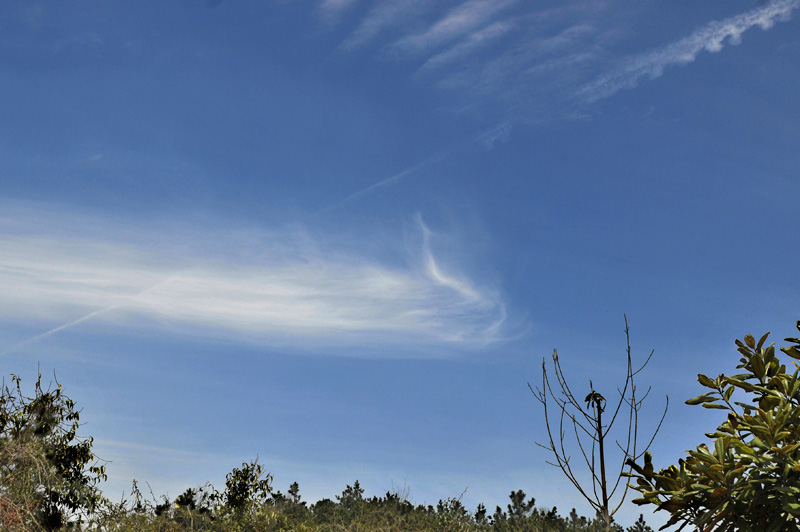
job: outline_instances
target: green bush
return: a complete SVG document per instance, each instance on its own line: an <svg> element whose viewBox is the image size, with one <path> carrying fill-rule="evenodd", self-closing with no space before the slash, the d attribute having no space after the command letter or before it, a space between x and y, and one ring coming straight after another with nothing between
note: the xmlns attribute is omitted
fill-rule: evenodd
<svg viewBox="0 0 800 532"><path fill-rule="evenodd" d="M736 344L741 357L737 368L744 372L729 376L722 374L715 379L702 374L698 375L699 383L711 391L689 400L687 404L725 411L727 416L717 430L705 435L713 441L686 452L688 457L669 467L655 472L649 453L642 464L630 463L634 469L635 487L643 496L633 501L638 504L651 504L671 514L667 525L681 523L681 529L690 524L699 530L788 532L800 530L800 369L798 362L792 362L794 368L790 373L775 352L774 344L765 347L768 332L757 343L752 335L747 335ZM781 348L782 352L796 360L800 360L800 338L786 338L791 345Z"/></svg>
<svg viewBox="0 0 800 532"><path fill-rule="evenodd" d="M78 437L80 411L76 409L73 401L63 394L61 386L45 389L41 385L41 374L36 382L33 396L25 396L22 391L20 378L12 374L10 388L4 381L0 390L0 524L4 530L55 530L77 526L90 515L102 499L97 483L105 478L105 467L97 464L92 451L92 439Z"/></svg>

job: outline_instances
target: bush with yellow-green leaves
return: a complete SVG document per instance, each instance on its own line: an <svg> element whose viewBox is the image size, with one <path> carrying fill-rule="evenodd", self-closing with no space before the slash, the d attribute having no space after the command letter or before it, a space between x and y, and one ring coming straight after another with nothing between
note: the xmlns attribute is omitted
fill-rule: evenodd
<svg viewBox="0 0 800 532"><path fill-rule="evenodd" d="M687 404L728 412L716 431L707 434L712 443L700 445L676 464L655 472L650 454L645 456L642 464L633 463L635 487L643 495L632 502L643 505L651 504L671 515L667 526L680 523L681 529L688 525L703 531L740 531L777 532L800 531L800 365L794 360L800 360L800 338L785 338L789 345L779 349L792 360L788 369L776 352L774 344L766 345L769 332L756 341L751 334L736 342L740 355L739 373L712 378L702 374L698 375L698 382L710 391L687 401Z"/></svg>

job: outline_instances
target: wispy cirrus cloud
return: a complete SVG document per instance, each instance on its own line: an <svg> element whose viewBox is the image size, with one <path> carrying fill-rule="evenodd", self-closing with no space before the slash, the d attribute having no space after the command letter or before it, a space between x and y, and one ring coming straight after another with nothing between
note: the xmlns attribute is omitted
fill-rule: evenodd
<svg viewBox="0 0 800 532"><path fill-rule="evenodd" d="M392 48L395 52L404 53L421 53L432 47L440 45L465 34L487 22L498 13L516 4L518 0L468 0L449 11L439 20L422 32L407 35L396 41Z"/></svg>
<svg viewBox="0 0 800 532"><path fill-rule="evenodd" d="M353 33L341 43L341 48L346 50L361 47L377 37L386 29L401 24L407 19L428 7L425 0L394 0L386 2L381 2L372 7Z"/></svg>
<svg viewBox="0 0 800 532"><path fill-rule="evenodd" d="M644 4L632 9L630 5L616 0L574 0L546 10L514 0L464 0L445 6L418 0L376 2L354 32L342 42L342 48L351 50L379 40L378 54L407 62L417 62L412 79L449 91L453 96L454 109L503 115L501 119L544 120L586 115L587 107L624 89L635 87L644 80L658 78L668 66L690 64L702 51L719 52L727 44L738 44L747 30L757 26L767 30L777 23L788 19L800 6L800 0L771 0L743 13L708 23L684 37L647 52L622 55L615 51L637 36L638 22L658 15L654 7ZM665 41L675 38L665 33Z"/></svg>
<svg viewBox="0 0 800 532"><path fill-rule="evenodd" d="M442 89L461 92L471 99L476 109L488 108L503 113L505 120L534 119L547 119L563 116L566 108L564 95L565 87L576 86L584 79L583 73L597 58L597 52L585 44L597 38L597 31L593 26L581 23L562 29L557 33L543 37L536 37L537 32L528 31L524 37L518 38L497 53L476 61L465 61L456 68L449 68L445 65L434 71L419 71L418 75L431 80Z"/></svg>
<svg viewBox="0 0 800 532"><path fill-rule="evenodd" d="M510 32L518 26L512 21L499 21L472 33L465 39L449 49L433 56L424 63L419 69L417 75L434 70L448 64L462 59Z"/></svg>
<svg viewBox="0 0 800 532"><path fill-rule="evenodd" d="M496 291L479 286L465 276L443 267L432 246L435 234L418 218L417 229L423 236L419 248L401 264L388 264L372 257L369 251L355 246L331 246L301 230L219 232L215 235L202 231L155 228L134 231L111 228L99 234L78 223L67 235L47 229L60 225L52 217L38 216L47 224L0 223L0 288L4 293L0 319L42 322L44 332L25 341L39 340L81 323L136 324L139 334L147 334L147 327L198 332L230 339L304 348L359 343L373 345L443 345L478 346L500 339L499 328L505 319L504 305ZM109 227L109 220L87 220L93 227Z"/></svg>
<svg viewBox="0 0 800 532"><path fill-rule="evenodd" d="M327 13L333 13L337 14L351 7L356 4L360 0L323 0L320 5L320 9Z"/></svg>
<svg viewBox="0 0 800 532"><path fill-rule="evenodd" d="M703 50L714 53L722 50L726 42L732 45L740 44L743 32L757 26L764 30L770 29L775 23L788 20L792 13L800 7L800 0L774 0L763 6L724 20L711 22L688 36L656 50L624 59L621 65L580 88L577 94L590 102L608 97L621 90L636 87L642 79L653 79L662 75L666 67L673 65L684 65L694 61Z"/></svg>

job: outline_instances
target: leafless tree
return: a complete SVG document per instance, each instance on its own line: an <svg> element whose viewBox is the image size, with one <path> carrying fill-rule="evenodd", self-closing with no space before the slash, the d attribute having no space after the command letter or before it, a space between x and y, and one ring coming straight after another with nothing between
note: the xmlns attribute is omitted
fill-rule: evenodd
<svg viewBox="0 0 800 532"><path fill-rule="evenodd" d="M606 398L595 390L590 379L589 386L590 392L581 403L572 391L564 375L557 351L553 353L553 373L557 381L552 384L548 375L546 361L542 361L542 389L529 387L536 398L543 406L549 444L538 444L552 453L556 461L547 463L560 468L574 486L604 520L607 532L611 530L612 518L624 501L629 485L622 481L631 470L625 463L627 459L638 460L650 447L664 420L668 407L668 396L663 415L644 449L639 444L639 414L650 388L639 398L635 378L651 360L653 350L640 367L635 369L632 361L628 321L625 316L627 367L624 385L616 390L619 395L608 422L602 417L607 408ZM609 480L606 471L607 445L611 429L620 416L627 417L627 430L623 441L614 440L622 455L619 467L613 470L614 476ZM566 433L570 428L591 478L591 488L581 482L565 445ZM616 505L612 502L620 485L624 486ZM550 421L553 415L558 416L558 430L554 433L554 424Z"/></svg>

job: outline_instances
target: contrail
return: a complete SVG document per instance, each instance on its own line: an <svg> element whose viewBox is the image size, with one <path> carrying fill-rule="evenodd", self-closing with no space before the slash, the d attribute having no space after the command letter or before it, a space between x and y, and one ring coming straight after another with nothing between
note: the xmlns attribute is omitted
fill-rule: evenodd
<svg viewBox="0 0 800 532"><path fill-rule="evenodd" d="M92 312L82 317L70 322L61 325L57 327L22 341L0 352L0 356L3 356L22 347L41 339L45 338L65 329L86 321L100 314L122 306L122 304L115 304Z"/></svg>
<svg viewBox="0 0 800 532"><path fill-rule="evenodd" d="M376 189L390 185L402 179L407 176L415 173L422 169L446 158L453 150L447 150L439 154L429 158L410 168L355 192L343 199L327 206L306 216L306 219L319 215L342 206Z"/></svg>
<svg viewBox="0 0 800 532"><path fill-rule="evenodd" d="M92 312L77 319L58 326L45 332L19 342L0 352L0 356L3 356L22 347L32 343L89 320L99 315L118 308L123 307L126 303L117 303ZM158 282L135 295L130 300L134 300L157 288L178 278L182 274L176 274Z"/></svg>
<svg viewBox="0 0 800 532"><path fill-rule="evenodd" d="M311 218L338 208L357 199L374 190L388 186L397 182L408 176L445 159L457 150L476 143L484 145L487 149L491 149L496 141L506 139L512 126L509 122L503 122L494 127L477 134L460 143L455 147L443 151L421 162L414 166L359 190L339 201L322 208L304 217L304 219Z"/></svg>
<svg viewBox="0 0 800 532"><path fill-rule="evenodd" d="M621 66L602 75L598 78L580 88L574 95L592 103L607 98L622 90L635 88L642 78L654 79L662 75L666 68L675 65L684 65L694 61L702 51L715 52L722 50L726 43L738 44L746 31L757 26L767 30L777 23L789 19L792 13L800 7L800 0L773 0L755 9L718 21L713 21L698 29L688 36L646 53L632 56L625 60Z"/></svg>

